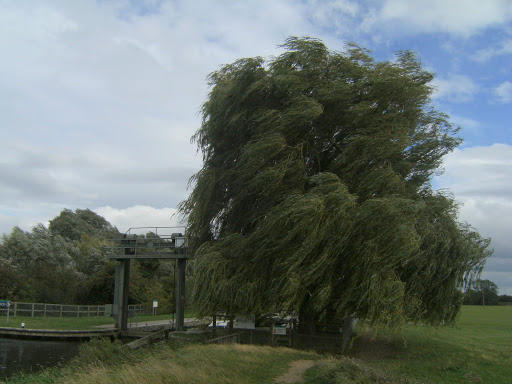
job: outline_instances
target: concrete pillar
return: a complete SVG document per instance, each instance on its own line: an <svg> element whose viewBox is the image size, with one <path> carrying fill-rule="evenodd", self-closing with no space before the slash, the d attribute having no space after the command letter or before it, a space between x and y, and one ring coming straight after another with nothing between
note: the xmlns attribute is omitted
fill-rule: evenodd
<svg viewBox="0 0 512 384"><path fill-rule="evenodd" d="M115 275L114 296L114 300L112 308L112 315L115 320L115 324L116 328L120 328L120 324L121 302L122 294L121 290L122 282L124 276L122 272L122 268L120 264L117 264L115 270Z"/></svg>
<svg viewBox="0 0 512 384"><path fill-rule="evenodd" d="M130 259L124 259L116 266L115 275L114 301L113 310L113 316L116 323L116 327L123 331L127 331L128 315L128 306L129 286L130 264Z"/></svg>
<svg viewBox="0 0 512 384"><path fill-rule="evenodd" d="M185 298L185 277L186 263L186 259L178 259L177 266L178 277L177 275L175 298L176 296L176 331L184 331L184 320Z"/></svg>
<svg viewBox="0 0 512 384"><path fill-rule="evenodd" d="M121 263L123 271L123 278L122 295L121 306L122 304L121 313L121 328L120 326L121 331L127 331L128 317L128 308L129 288L130 266L130 259L124 259Z"/></svg>

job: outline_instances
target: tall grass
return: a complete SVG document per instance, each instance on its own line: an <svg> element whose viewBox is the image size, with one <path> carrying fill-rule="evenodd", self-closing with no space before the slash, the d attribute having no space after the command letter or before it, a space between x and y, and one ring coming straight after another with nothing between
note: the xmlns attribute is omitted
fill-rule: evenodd
<svg viewBox="0 0 512 384"><path fill-rule="evenodd" d="M118 343L96 340L87 344L80 353L79 357L62 369L49 370L37 375L24 375L11 378L8 382L20 384L46 382L86 384L129 383L257 383L272 382L273 378L285 372L292 361L299 359L315 359L319 357L313 353L268 347L259 347L244 345L185 345L173 341L158 344L148 349L141 349L130 352Z"/></svg>

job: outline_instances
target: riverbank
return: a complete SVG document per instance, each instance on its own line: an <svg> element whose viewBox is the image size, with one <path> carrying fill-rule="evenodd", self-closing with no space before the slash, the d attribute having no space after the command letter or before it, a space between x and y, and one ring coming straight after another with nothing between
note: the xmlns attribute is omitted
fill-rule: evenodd
<svg viewBox="0 0 512 384"><path fill-rule="evenodd" d="M433 328L419 325L407 325L401 335L383 333L377 337L360 330L349 355L342 357L328 357L311 352L261 346L193 344L194 336L201 343L200 336L190 335L191 341L175 340L171 339L142 349L129 350L117 342L97 340L84 344L79 356L63 368L47 370L37 375L18 376L9 380L8 384L51 383L101 384L126 383L272 383L288 371L294 361L311 361L301 375L305 383L485 383L509 383L512 373L510 344L512 331L512 307L477 307L467 306L462 308L462 313L456 327Z"/></svg>
<svg viewBox="0 0 512 384"><path fill-rule="evenodd" d="M49 321L42 318L35 321L32 317L30 323L24 323L25 328L5 327L0 327L0 337L7 338L13 338L43 340L87 340L98 337L105 337L114 338L122 335L113 323L95 325L103 319L101 318L91 318L85 321L78 319L71 321L67 319L55 321ZM123 333L123 336L132 336L139 337L145 333L150 332L154 332L166 329L169 330L174 328L174 323L170 320L166 319L164 314L160 317L165 319L153 320L158 317L149 315L128 324L128 332ZM209 320L185 319L184 324L186 328L193 327L208 326ZM53 329L42 328L40 327L51 325Z"/></svg>
<svg viewBox="0 0 512 384"><path fill-rule="evenodd" d="M113 338L118 336L118 329L114 328L110 329L80 330L64 330L42 329L11 328L10 328L0 327L0 338L7 338L29 339L36 340L88 340L92 338L105 337Z"/></svg>

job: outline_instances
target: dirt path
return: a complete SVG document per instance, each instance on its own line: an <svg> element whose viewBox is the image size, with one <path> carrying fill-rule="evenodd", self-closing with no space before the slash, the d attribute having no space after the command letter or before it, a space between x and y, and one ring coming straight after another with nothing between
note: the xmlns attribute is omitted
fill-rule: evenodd
<svg viewBox="0 0 512 384"><path fill-rule="evenodd" d="M275 383L287 383L285 384L299 383L303 382L302 375L304 371L310 368L314 365L314 360L300 360L292 362L288 371L280 377L276 378Z"/></svg>

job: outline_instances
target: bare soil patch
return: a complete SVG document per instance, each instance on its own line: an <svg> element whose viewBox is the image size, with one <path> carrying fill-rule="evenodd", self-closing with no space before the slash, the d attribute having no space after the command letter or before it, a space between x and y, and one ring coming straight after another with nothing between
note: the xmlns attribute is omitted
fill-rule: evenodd
<svg viewBox="0 0 512 384"><path fill-rule="evenodd" d="M314 364L314 360L298 360L291 363L289 370L284 374L279 377L275 380L275 383L284 383L288 384L295 383L299 383L303 382L302 375L307 369L311 368Z"/></svg>

